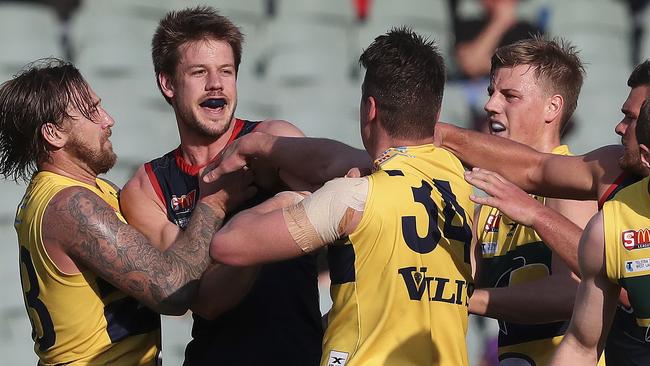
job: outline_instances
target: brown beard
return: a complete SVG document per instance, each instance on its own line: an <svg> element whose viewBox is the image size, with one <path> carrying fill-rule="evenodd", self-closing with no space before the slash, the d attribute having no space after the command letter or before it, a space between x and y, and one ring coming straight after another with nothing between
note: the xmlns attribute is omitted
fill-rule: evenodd
<svg viewBox="0 0 650 366"><path fill-rule="evenodd" d="M97 175L107 173L115 164L117 160L117 157L112 148L106 149L105 144L108 139L103 140L101 146L101 151L93 151L77 138L75 137L70 141L68 145L71 152L82 161L87 164L90 169Z"/></svg>

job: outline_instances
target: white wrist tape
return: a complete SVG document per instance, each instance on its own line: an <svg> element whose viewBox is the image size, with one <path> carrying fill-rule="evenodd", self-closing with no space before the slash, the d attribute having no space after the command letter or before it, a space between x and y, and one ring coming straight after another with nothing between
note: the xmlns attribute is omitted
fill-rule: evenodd
<svg viewBox="0 0 650 366"><path fill-rule="evenodd" d="M350 216L351 210L358 211L364 210L369 184L367 178L338 178L328 182L321 188L296 205L283 209L283 214L287 228L299 247L305 252L310 252L323 245L334 241L342 236L345 225Z"/></svg>

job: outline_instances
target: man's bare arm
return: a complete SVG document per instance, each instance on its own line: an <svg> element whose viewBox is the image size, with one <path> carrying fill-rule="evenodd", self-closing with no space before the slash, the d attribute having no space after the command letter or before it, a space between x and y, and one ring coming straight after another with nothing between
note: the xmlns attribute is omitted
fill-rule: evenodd
<svg viewBox="0 0 650 366"><path fill-rule="evenodd" d="M618 160L624 149L618 145L607 146L590 152L581 156L567 156L541 153L527 146L501 137L484 134L443 123L437 123L435 131L435 140L438 145L452 152L468 166L482 168L497 172L526 191L548 197L596 200L621 173Z"/></svg>
<svg viewBox="0 0 650 366"><path fill-rule="evenodd" d="M276 136L260 132L253 132L235 141L224 153L224 157L220 164L224 164L223 171L227 172L242 166L249 159L256 157L265 159L280 170L281 177L289 176L300 180L305 186L296 187L292 185L293 190L297 188L314 190L327 181L337 177L343 177L351 168L360 167L364 170L370 170L372 162L366 151L357 149L337 141L320 138L292 137ZM218 174L208 173L205 179L209 181L215 180ZM291 179L284 179L290 184Z"/></svg>
<svg viewBox="0 0 650 366"><path fill-rule="evenodd" d="M54 197L45 213L43 224L44 241L50 241L61 247L71 258L113 284L118 288L159 312L169 314L183 314L196 292L197 280L210 262L208 254L210 240L216 229L221 226L226 211L211 207L202 201L199 202L185 234L180 236L164 253L152 246L143 234L119 220L113 208L89 190L79 187L72 187L63 190Z"/></svg>
<svg viewBox="0 0 650 366"><path fill-rule="evenodd" d="M236 266L247 266L297 257L305 254L295 241L288 228L283 215L282 208L297 204L297 197L287 193L281 193L256 206L237 214L213 237L210 250L211 257L221 263Z"/></svg>
<svg viewBox="0 0 650 366"><path fill-rule="evenodd" d="M596 365L601 354L613 316L620 287L609 280L606 275L605 258L604 252L605 248L602 212L598 212L592 219L586 227L580 242L579 253L582 280L579 286L571 323L563 339L550 364L554 366Z"/></svg>
<svg viewBox="0 0 650 366"><path fill-rule="evenodd" d="M467 176L468 182L486 192L489 196L479 197L470 197L474 202L496 208L511 219L523 225L533 228L542 239L567 265L578 276L579 270L577 255L578 245L582 230L577 224L584 226L597 210L597 204L593 201L574 201L547 199L546 206L541 203L498 174L482 169L482 174ZM569 220L557 211L566 212L573 220Z"/></svg>

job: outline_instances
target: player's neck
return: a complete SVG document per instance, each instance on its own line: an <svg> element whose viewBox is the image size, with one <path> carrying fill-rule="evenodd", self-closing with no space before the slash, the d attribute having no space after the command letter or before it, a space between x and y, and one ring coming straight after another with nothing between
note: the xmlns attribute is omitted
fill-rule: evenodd
<svg viewBox="0 0 650 366"><path fill-rule="evenodd" d="M181 142L180 147L180 155L188 164L201 166L205 165L212 161L226 146L230 140L235 126L234 120L225 132L217 138L204 136L191 132L180 133L180 138Z"/></svg>
<svg viewBox="0 0 650 366"><path fill-rule="evenodd" d="M558 134L553 135L549 134L545 135L543 134L532 143L528 145L540 152L546 153L550 153L557 147L561 145L560 135Z"/></svg>
<svg viewBox="0 0 650 366"><path fill-rule="evenodd" d="M378 139L372 152L370 152L373 157L373 159L377 159L383 152L390 148L397 147L418 146L422 145L433 144L433 136L428 137L419 139L411 139L393 138L388 136L384 136L383 138Z"/></svg>
<svg viewBox="0 0 650 366"><path fill-rule="evenodd" d="M50 160L48 161L41 162L38 166L39 171L47 171L85 183L92 186L96 186L96 182L97 174L86 165L70 159L52 156Z"/></svg>

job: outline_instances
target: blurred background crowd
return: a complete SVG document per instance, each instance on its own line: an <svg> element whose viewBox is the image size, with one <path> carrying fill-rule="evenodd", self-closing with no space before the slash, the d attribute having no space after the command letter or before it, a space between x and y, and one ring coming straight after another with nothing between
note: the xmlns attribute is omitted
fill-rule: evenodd
<svg viewBox="0 0 650 366"><path fill-rule="evenodd" d="M359 91L362 77L357 58L376 36L397 25L410 25L417 32L435 40L446 59L448 75L440 120L483 130L490 58L495 48L538 33L551 37L561 36L576 46L586 67L586 78L572 122L564 138L576 154L596 147L617 142L611 130L622 117L619 109L628 92L625 82L634 65L650 56L650 36L646 28L650 23L649 0L237 0L0 0L0 80L7 80L27 63L43 57L53 56L73 61L102 99L102 103L116 121L112 139L119 163L107 176L121 187L141 163L166 153L179 142L172 108L159 96L150 55L151 37L159 19L169 10L202 4L214 6L240 26L246 37L238 80L238 117L254 120L271 118L291 121L310 136L328 137L361 147L358 126ZM25 187L13 182L1 182L0 234L6 239L0 250L0 284L3 296L0 305L0 352L7 365L33 364L36 360L30 338L31 328L25 314L17 267L17 246L13 227L14 211ZM163 317L163 345L165 365L181 364L183 348L189 339L191 321L188 315L179 318ZM472 365L491 364L484 356L496 331L491 322L484 324L473 319L468 337ZM324 276L321 295L323 312L329 308L328 287Z"/></svg>

